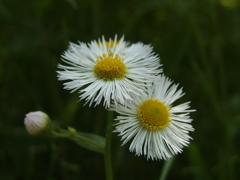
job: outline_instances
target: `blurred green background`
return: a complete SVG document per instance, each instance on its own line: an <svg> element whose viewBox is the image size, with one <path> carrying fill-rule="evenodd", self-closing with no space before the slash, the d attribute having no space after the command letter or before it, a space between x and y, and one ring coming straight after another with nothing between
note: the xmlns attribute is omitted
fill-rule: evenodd
<svg viewBox="0 0 240 180"><path fill-rule="evenodd" d="M134 43L140 41L146 44L152 44L156 53L160 55L165 74L177 83L184 87L186 95L176 103L191 101L191 108L198 110L191 114L195 131L190 135L194 138L189 147L185 148L183 153L176 156L167 179L176 180L188 179L195 180L233 180L238 179L240 168L240 80L240 2L236 0L125 0L118 1L100 0L1 0L0 5L0 180L86 180L105 179L103 155L85 149L76 145L72 141L42 137L32 137L26 132L23 122L26 113L38 110L46 112L51 118L54 124L64 128L71 126L80 131L99 134L104 136L106 123L107 112L101 106L93 107L83 106L83 101L78 102L78 92L72 93L63 89L63 82L59 82L56 76L57 64L61 63L60 56L67 48L69 41L76 43L80 41L89 42L104 35L108 39L116 34L120 36L125 35L126 40ZM152 161L142 157L138 157L128 151L129 144L121 147L120 137L113 133L112 155L114 179L119 180L146 179L155 180L159 178L164 161Z"/></svg>

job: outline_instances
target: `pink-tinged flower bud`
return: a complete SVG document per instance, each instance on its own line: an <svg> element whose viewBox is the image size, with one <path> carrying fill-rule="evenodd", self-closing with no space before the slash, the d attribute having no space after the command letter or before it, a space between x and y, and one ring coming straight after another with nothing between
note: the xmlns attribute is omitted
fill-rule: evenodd
<svg viewBox="0 0 240 180"><path fill-rule="evenodd" d="M27 130L31 135L41 135L49 133L51 125L51 123L50 119L46 113L39 111L35 111L37 112L31 112L27 114L26 115L25 120L24 118L24 123Z"/></svg>

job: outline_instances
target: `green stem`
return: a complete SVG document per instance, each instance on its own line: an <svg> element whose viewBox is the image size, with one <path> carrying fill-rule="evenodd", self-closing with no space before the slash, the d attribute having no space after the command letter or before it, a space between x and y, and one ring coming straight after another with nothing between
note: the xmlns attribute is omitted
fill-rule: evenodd
<svg viewBox="0 0 240 180"><path fill-rule="evenodd" d="M168 160L164 162L164 165L161 173L160 176L159 180L165 180L169 171L172 164L175 158L175 156L174 156Z"/></svg>
<svg viewBox="0 0 240 180"><path fill-rule="evenodd" d="M106 179L108 180L112 180L113 179L112 177L112 173L111 156L111 151L110 153L111 147L111 142L112 128L113 116L113 112L111 111L109 111L108 114L107 126L106 131L106 143L104 156L105 166Z"/></svg>
<svg viewBox="0 0 240 180"><path fill-rule="evenodd" d="M73 136L69 134L65 134L56 132L52 130L51 133L51 135L55 136L53 137L64 138L70 138L68 139L76 138L82 141L86 142L95 146L98 147L98 148L103 150L104 148L98 144L91 140L87 138L77 135L77 134Z"/></svg>

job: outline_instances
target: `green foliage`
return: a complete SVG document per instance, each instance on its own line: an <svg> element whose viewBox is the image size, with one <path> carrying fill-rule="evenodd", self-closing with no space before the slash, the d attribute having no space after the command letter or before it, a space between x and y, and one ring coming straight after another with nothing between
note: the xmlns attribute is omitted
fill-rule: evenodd
<svg viewBox="0 0 240 180"><path fill-rule="evenodd" d="M191 114L195 131L191 135L193 139L188 147L184 149L183 153L176 156L167 178L174 180L188 179L225 180L237 180L240 164L240 148L239 144L240 132L240 91L239 74L240 60L240 3L236 0L180 0L123 0L119 1L101 0L37 0L33 1L3 0L0 3L0 179L6 180L41 179L53 180L98 179L105 179L103 158L101 154L80 147L71 141L60 139L51 139L42 137L34 138L28 135L23 124L24 115L29 112L39 110L46 112L57 126L63 127L70 126L84 132L105 136L107 113L102 106L92 107L84 106L84 101L78 102L78 92L71 93L63 88L63 82L59 82L56 76L57 64L61 62L61 53L67 49L69 41L77 43L79 41L88 42L103 35L107 38L112 37L116 34L120 36L124 34L127 41L132 42L141 41L146 44L152 44L156 53L160 55L164 71L167 76L184 87L186 94L179 102L191 101L191 108L198 110ZM120 139L117 135L113 134L112 154L114 179L158 179L164 161L148 161L143 157L137 157L127 149L129 144L121 146Z"/></svg>
<svg viewBox="0 0 240 180"><path fill-rule="evenodd" d="M69 131L61 129L59 134L55 133L56 138L57 137L60 137L67 138L73 141L79 145L87 149L98 152L103 153L104 153L105 145L105 138L101 136L94 134L89 133L77 132L71 135L69 132Z"/></svg>

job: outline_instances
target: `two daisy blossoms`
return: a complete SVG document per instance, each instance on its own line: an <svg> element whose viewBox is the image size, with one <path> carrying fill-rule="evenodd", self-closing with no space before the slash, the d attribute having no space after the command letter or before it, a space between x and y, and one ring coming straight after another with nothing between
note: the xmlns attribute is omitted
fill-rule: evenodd
<svg viewBox="0 0 240 180"><path fill-rule="evenodd" d="M115 111L119 114L115 120L116 122L114 132L118 132L124 144L131 141L129 150L136 153L136 155L145 155L147 159L158 160L162 159L166 160L178 153L182 152L183 147L188 145L191 139L189 132L194 131L189 114L196 110L191 110L188 102L174 106L173 103L184 95L182 90L168 78L163 75L159 57L153 52L153 48L149 45L144 44L140 42L131 44L125 41L123 36L119 41L116 37L107 41L103 37L97 41L93 41L87 44L80 42L78 44L70 43L68 50L63 53L62 59L65 63L64 65L60 64L58 66L60 70L57 71L59 80L67 80L64 84L65 89L73 91L79 91L80 95L80 100L85 100L90 105L97 105L102 102L104 107L109 110Z"/></svg>

